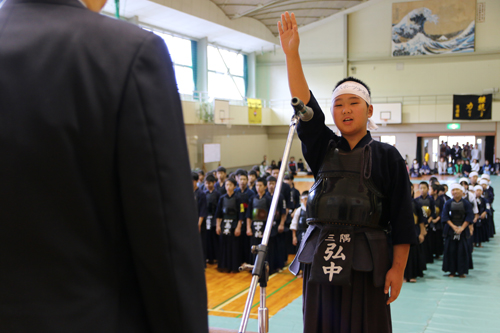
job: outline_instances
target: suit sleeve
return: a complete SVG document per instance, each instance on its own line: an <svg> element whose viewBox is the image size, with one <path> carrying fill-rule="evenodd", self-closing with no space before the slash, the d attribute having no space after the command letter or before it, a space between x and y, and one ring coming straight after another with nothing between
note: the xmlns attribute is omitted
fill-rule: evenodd
<svg viewBox="0 0 500 333"><path fill-rule="evenodd" d="M195 204L192 192L192 186L182 111L172 64L165 43L158 37L152 34L147 37L139 48L130 68L125 84L117 122L117 169L122 202L123 216L148 318L152 332L208 332L206 288L200 238L197 229Z"/></svg>

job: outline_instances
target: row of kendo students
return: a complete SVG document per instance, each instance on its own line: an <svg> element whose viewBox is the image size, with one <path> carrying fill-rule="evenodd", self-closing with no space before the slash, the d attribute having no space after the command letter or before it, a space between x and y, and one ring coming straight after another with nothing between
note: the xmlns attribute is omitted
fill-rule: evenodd
<svg viewBox="0 0 500 333"><path fill-rule="evenodd" d="M198 174L193 172L193 184L199 219L198 223L206 261L211 264L217 263L219 272L238 272L239 267L244 263L254 263L254 256L251 252L251 246L261 244L264 230L271 204L272 198L275 192L279 168L273 168L271 175L264 175L264 177L256 178L255 170L247 171L240 169L226 178L226 168L220 167L218 169L207 173L204 182L204 190L198 187ZM288 254L294 254L296 250L294 238L290 228L291 220L293 211L300 206L299 197L299 192L294 188L292 176L286 175L278 200L269 242L267 259L272 273L282 270L287 262Z"/></svg>
<svg viewBox="0 0 500 333"><path fill-rule="evenodd" d="M450 184L451 198L446 195L445 187L439 183L435 177L431 178L431 187L425 182L420 182L419 187L421 195L413 200L413 210L415 222L415 228L418 235L420 244L411 246L405 274L405 281L416 282L416 277L422 277L427 264L431 264L442 255L443 259L442 270L448 272L450 277L457 276L464 278L473 267L472 253L475 247L482 247L482 243L489 241L495 234L492 205L494 198L494 192L490 184L489 175L483 175L478 179L478 173L471 173L470 178L461 178L458 183Z"/></svg>

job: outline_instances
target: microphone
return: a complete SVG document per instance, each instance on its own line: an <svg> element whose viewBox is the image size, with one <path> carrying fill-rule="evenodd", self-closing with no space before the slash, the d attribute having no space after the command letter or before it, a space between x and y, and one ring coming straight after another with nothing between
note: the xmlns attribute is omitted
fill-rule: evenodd
<svg viewBox="0 0 500 333"><path fill-rule="evenodd" d="M314 113L312 109L304 104L299 98L295 97L293 97L291 101L291 104L301 120L305 122L310 121L313 117Z"/></svg>

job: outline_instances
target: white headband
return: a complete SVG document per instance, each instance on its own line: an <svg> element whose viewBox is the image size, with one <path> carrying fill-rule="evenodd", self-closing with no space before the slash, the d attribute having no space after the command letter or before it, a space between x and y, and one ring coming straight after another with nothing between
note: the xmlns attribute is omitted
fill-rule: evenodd
<svg viewBox="0 0 500 333"><path fill-rule="evenodd" d="M481 185L476 185L474 188L475 192L476 190L480 190L482 193L483 189Z"/></svg>
<svg viewBox="0 0 500 333"><path fill-rule="evenodd" d="M467 178L463 177L464 178L460 178L459 183L460 184L463 182L467 182L465 183L469 184L469 180Z"/></svg>
<svg viewBox="0 0 500 333"><path fill-rule="evenodd" d="M340 85L333 91L332 98L332 111L335 100L335 98L341 95L346 94L353 94L360 97L370 105L371 105L371 100L370 95L367 89L363 85L353 81L346 81ZM375 130L379 128L374 121L370 118L368 118L367 126L368 130Z"/></svg>
<svg viewBox="0 0 500 333"><path fill-rule="evenodd" d="M490 176L487 174L482 174L481 177L482 179L486 179L490 180Z"/></svg>
<svg viewBox="0 0 500 333"><path fill-rule="evenodd" d="M344 94L352 94L356 95L360 97L364 100L370 105L371 103L370 95L369 95L368 91L363 85L356 82L350 81L346 81L337 87L333 92L332 97L332 101L334 101L337 96Z"/></svg>
<svg viewBox="0 0 500 333"><path fill-rule="evenodd" d="M479 174L478 173L474 171L475 172L471 172L469 175L469 179L470 178L474 176L479 176Z"/></svg>
<svg viewBox="0 0 500 333"><path fill-rule="evenodd" d="M455 183L452 184L451 183L449 187L451 192L453 190L455 189L458 189L462 191L463 192L465 192L463 187L459 184Z"/></svg>
<svg viewBox="0 0 500 333"><path fill-rule="evenodd" d="M484 179L480 179L479 184L481 185L486 184L484 185L489 185L489 184L488 180L483 178Z"/></svg>

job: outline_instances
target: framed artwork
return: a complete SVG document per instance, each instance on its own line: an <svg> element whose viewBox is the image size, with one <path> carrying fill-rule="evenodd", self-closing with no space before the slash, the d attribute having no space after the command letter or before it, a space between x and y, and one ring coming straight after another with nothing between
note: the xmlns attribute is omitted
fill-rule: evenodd
<svg viewBox="0 0 500 333"><path fill-rule="evenodd" d="M400 3L393 3L392 8L392 56L407 56L454 53L469 52L474 52L475 36L476 0L425 0Z"/></svg>

